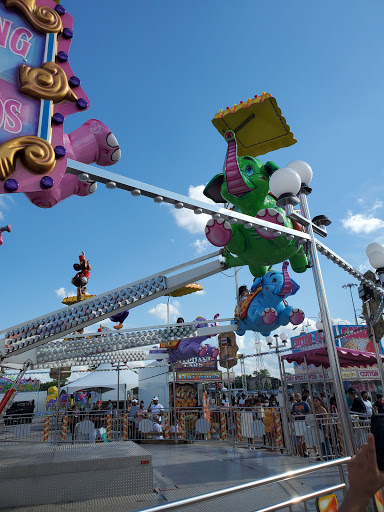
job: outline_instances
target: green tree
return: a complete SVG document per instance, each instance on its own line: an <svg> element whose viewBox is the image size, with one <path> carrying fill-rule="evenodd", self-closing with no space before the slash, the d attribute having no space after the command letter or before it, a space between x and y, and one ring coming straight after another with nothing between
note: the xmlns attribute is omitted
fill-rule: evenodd
<svg viewBox="0 0 384 512"><path fill-rule="evenodd" d="M263 369L259 371L254 371L253 374L254 376L269 377L270 377L270 373L268 369Z"/></svg>
<svg viewBox="0 0 384 512"><path fill-rule="evenodd" d="M43 383L40 384L40 391L47 391L50 387L54 386L58 387L58 381L56 380L53 380ZM62 381L61 379L61 386L62 388L66 384L68 380L67 379L63 379Z"/></svg>

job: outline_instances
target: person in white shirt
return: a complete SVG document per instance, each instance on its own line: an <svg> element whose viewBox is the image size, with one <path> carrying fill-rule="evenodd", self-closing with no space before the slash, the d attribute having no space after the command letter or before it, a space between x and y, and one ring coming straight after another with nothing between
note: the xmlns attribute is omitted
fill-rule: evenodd
<svg viewBox="0 0 384 512"><path fill-rule="evenodd" d="M372 409L373 409L371 401L369 399L368 395L366 391L363 391L361 395L361 397L366 409L366 414L369 414L367 415L372 416Z"/></svg>
<svg viewBox="0 0 384 512"><path fill-rule="evenodd" d="M155 414L153 417L153 434L154 434L152 438L155 439L163 439L162 431L162 427L161 422L159 416Z"/></svg>
<svg viewBox="0 0 384 512"><path fill-rule="evenodd" d="M163 416L164 414L164 408L162 404L159 404L159 399L156 395L152 400L151 403L148 408L148 412L154 415L155 414L159 416Z"/></svg>

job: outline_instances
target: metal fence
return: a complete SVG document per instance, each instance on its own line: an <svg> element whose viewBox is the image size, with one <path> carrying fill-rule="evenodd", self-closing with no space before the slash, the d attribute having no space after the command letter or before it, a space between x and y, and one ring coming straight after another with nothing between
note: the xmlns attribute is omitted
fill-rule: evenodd
<svg viewBox="0 0 384 512"><path fill-rule="evenodd" d="M215 409L210 408L166 409L159 415L142 411L133 415L131 411L63 411L21 415L6 415L2 418L0 426L0 443L37 443L46 442L53 443L101 442L130 440L142 442L196 442L200 441L225 442L251 449L262 448L279 451L302 457L307 457L323 461L346 456L339 417L333 414L292 416L279 407L258 407L241 409L224 407ZM353 430L357 447L366 442L370 427L370 419L364 415L352 416Z"/></svg>
<svg viewBox="0 0 384 512"><path fill-rule="evenodd" d="M283 502L279 502L273 505L261 508L254 503L254 512L273 512L284 509L292 512L294 506L303 505L301 510L308 511L308 505L311 501L315 506L318 497L329 495L334 493L340 491L344 494L346 490L346 480L343 465L351 459L347 457L334 461L330 461L295 470L258 480L215 491L153 507L139 510L138 512L168 512L185 508L189 510L206 510L215 506L215 509L224 509L225 501L231 497L235 498L231 502L238 504L247 491L258 489L272 485L278 482L292 481L297 478L302 478L308 475L315 474L321 478L322 472L338 468L338 472L334 471L334 478L335 484L330 487L323 487L322 489L306 494L301 493ZM252 502L256 502L255 498L257 494L253 492L251 496L247 496ZM275 490L271 491L271 502L274 501Z"/></svg>

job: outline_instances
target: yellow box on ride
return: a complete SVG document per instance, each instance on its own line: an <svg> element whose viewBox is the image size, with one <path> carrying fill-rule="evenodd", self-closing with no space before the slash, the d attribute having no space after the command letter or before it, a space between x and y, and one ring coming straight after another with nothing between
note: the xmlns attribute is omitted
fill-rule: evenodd
<svg viewBox="0 0 384 512"><path fill-rule="evenodd" d="M213 124L223 137L228 130L233 131L236 135L238 156L243 156L247 155L255 157L281 148L291 146L297 142L292 133L275 99L271 94L263 92L261 96L256 96L252 99L248 98L247 101L241 102L238 105L234 104L232 108L229 107L225 110L221 110L214 117L212 121Z"/></svg>

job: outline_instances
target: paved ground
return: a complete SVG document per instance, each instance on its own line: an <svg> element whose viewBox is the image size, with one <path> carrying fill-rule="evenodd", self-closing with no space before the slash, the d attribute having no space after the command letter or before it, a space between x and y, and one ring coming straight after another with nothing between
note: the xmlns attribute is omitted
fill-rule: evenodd
<svg viewBox="0 0 384 512"><path fill-rule="evenodd" d="M15 512L70 512L80 511L105 512L110 510L131 512L220 489L282 473L312 464L305 459L299 459L263 450L249 450L241 448L232 449L231 445L200 442L195 444L177 445L148 445L142 446L153 454L154 482L154 492L150 494L135 495L86 501L73 503L6 509ZM211 512L234 512L239 509L243 512L253 512L264 507L284 501L294 496L306 494L340 482L338 470L332 469L326 472L318 473L314 476L307 476L247 491L183 509L187 512L197 512L209 510ZM305 510L302 505L296 505L291 511ZM308 505L307 511L311 512L316 510L313 503ZM70 489L67 496L70 500Z"/></svg>

